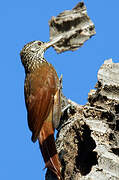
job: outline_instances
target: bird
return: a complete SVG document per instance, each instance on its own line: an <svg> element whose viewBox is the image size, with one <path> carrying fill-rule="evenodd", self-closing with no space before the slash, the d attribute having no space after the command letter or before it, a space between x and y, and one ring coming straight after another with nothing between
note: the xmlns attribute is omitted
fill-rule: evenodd
<svg viewBox="0 0 119 180"><path fill-rule="evenodd" d="M58 180L62 180L61 171L61 165L56 148L54 136L54 132L55 130L58 126L60 121L61 113L61 83L59 78L55 69L44 57L44 53L51 45L50 43L39 41L33 41L28 43L22 48L22 49L20 53L21 60L23 67L24 65L25 73L25 78L24 89L25 101L27 112L27 117L29 129L30 129L32 133L32 137L31 138L33 142L39 141L39 144L40 148L45 164L45 168L49 168L56 175Z"/></svg>

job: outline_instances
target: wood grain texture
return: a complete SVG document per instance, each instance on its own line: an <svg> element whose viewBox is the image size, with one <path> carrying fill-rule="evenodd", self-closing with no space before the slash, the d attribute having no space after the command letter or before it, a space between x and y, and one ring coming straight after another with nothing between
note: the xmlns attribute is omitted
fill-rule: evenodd
<svg viewBox="0 0 119 180"><path fill-rule="evenodd" d="M64 179L81 180L90 180L88 179L97 180L119 180L119 63L115 63L111 60L106 60L99 70L97 75L98 79L95 89L91 90L88 95L88 102L84 105L80 105L70 100L67 100L71 106L62 118L57 137L56 144L57 149L62 165L62 175ZM56 180L56 179L51 172L47 171L46 180Z"/></svg>
<svg viewBox="0 0 119 180"><path fill-rule="evenodd" d="M58 40L53 46L55 50L59 53L69 50L71 50L73 51L81 47L84 43L86 41L94 35L95 35L95 27L93 23L87 14L87 10L85 5L84 2L80 2L71 10L65 10L65 11L61 13L56 17L53 16L49 22L50 32L50 40L55 42L55 39L59 39Z"/></svg>

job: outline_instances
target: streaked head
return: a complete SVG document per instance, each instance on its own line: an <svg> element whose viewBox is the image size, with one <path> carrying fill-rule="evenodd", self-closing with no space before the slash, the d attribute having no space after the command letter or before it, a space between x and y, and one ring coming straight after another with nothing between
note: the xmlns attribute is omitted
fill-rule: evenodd
<svg viewBox="0 0 119 180"><path fill-rule="evenodd" d="M51 45L47 43L45 43L41 41L33 41L29 43L24 46L20 53L22 63L26 71L28 71L28 68L32 66L36 63L38 64L39 63L43 63L41 62L46 61L43 56L44 56L44 51L45 53L46 49L50 47Z"/></svg>

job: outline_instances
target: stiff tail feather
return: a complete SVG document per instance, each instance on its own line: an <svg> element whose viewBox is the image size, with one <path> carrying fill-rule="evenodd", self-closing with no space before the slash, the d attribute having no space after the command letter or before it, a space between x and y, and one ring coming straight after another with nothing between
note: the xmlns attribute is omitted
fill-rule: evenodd
<svg viewBox="0 0 119 180"><path fill-rule="evenodd" d="M52 123L52 118L50 117L53 117L49 115L49 116L44 122L42 127L40 131L40 134L38 140L39 138L39 143L41 151L42 154L45 162L45 168L49 168L51 171L55 173L58 179L59 180L63 180L61 174L61 166L58 156L55 144L54 133L54 131Z"/></svg>

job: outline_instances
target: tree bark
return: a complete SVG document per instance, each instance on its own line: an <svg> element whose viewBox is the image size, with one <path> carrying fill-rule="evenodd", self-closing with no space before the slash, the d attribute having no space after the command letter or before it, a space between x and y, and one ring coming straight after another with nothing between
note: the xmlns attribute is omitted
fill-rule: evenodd
<svg viewBox="0 0 119 180"><path fill-rule="evenodd" d="M57 135L56 144L57 149L62 166L62 175L65 180L119 180L119 63L113 63L112 60L106 60L97 73L98 81L96 85L95 90L91 90L88 95L88 101L86 105L79 105L74 102L63 97L63 107L70 105L64 112L61 118L61 121L59 126ZM57 179L49 169L46 174L46 180L55 180Z"/></svg>
<svg viewBox="0 0 119 180"><path fill-rule="evenodd" d="M59 53L70 50L74 51L81 47L84 43L86 41L96 34L94 24L90 18L87 13L87 10L85 5L84 2L80 2L71 10L65 10L65 11L61 13L56 17L53 16L49 22L50 34L50 44L52 41L52 45L57 52L58 53Z"/></svg>

